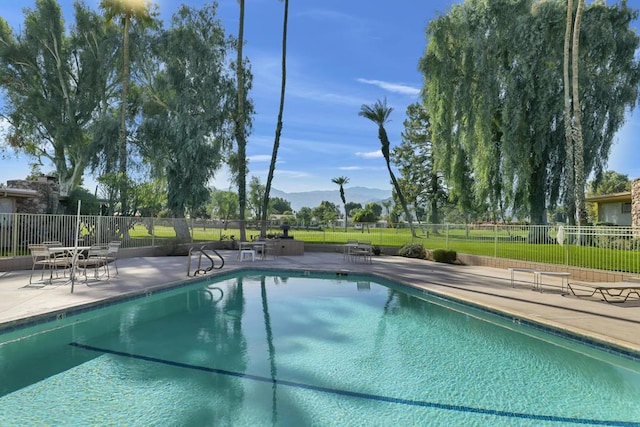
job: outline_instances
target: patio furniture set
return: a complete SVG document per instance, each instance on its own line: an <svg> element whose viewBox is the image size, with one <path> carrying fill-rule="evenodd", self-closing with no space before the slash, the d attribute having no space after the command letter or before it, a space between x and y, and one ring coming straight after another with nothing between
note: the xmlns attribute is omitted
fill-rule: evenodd
<svg viewBox="0 0 640 427"><path fill-rule="evenodd" d="M29 284L33 284L33 277L36 270L41 269L41 277L39 283L53 283L55 273L55 279L59 279L62 271L64 280L71 280L77 272L81 271L85 282L89 279L86 271L92 269L94 279L110 278L109 264L113 264L117 276L118 272L117 263L118 253L121 243L120 241L113 241L106 244L97 244L89 246L65 246L59 241L47 241L40 244L30 244L29 248L32 256L32 267ZM45 272L49 273L49 277L45 279ZM67 271L69 271L69 276L67 279Z"/></svg>
<svg viewBox="0 0 640 427"><path fill-rule="evenodd" d="M359 260L370 263L372 262L373 250L372 246L371 241L363 241L349 240L343 247L343 258L348 262L358 262Z"/></svg>

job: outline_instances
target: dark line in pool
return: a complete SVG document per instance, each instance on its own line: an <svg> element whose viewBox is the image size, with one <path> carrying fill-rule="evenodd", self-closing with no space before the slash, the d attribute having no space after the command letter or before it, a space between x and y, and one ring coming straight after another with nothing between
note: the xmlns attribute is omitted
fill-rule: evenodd
<svg viewBox="0 0 640 427"><path fill-rule="evenodd" d="M277 379L250 374L166 360L149 356L96 347L71 341L70 345L78 348L115 355L172 366L202 371L268 383L339 395L399 404L440 409L453 411L474 413L504 417L538 420L553 422L572 423L591 425L621 426L630 427L640 427L640 422L627 421L605 420L588 419L531 414L472 407L415 400L390 397L346 390L342 390L285 380Z"/></svg>

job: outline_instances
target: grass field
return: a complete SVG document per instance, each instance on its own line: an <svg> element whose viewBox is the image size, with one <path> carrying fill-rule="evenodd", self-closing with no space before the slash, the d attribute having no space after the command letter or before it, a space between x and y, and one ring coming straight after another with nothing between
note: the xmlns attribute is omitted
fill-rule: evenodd
<svg viewBox="0 0 640 427"><path fill-rule="evenodd" d="M511 230L471 229L464 227L452 227L444 232L434 233L426 229L419 229L416 237L412 237L409 229L376 228L360 230L337 228L330 229L291 229L288 234L307 243L332 244L343 244L350 240L367 241L376 246L398 248L408 243L419 243L429 250L440 249L454 250L459 253L534 262L563 265L602 270L640 273L640 255L638 251L604 248L596 246L562 245L555 243L527 243L528 228ZM240 237L238 228L221 229L217 228L193 227L192 232L194 241L238 241ZM155 239L175 238L175 231L171 225L156 225L154 229ZM144 226L138 225L129 232L132 239L148 239L153 238ZM247 229L246 234L248 239L259 237L260 231L256 229ZM277 235L283 232L278 228L267 229L267 235Z"/></svg>

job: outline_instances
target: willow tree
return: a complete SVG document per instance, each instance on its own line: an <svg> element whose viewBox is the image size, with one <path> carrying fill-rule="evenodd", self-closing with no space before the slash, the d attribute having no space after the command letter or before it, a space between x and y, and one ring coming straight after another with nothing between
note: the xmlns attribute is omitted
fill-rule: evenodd
<svg viewBox="0 0 640 427"><path fill-rule="evenodd" d="M108 84L114 65L111 55L115 47L113 26L102 25L102 18L79 3L75 4L75 25L67 32L59 4L54 0L37 0L34 9L26 9L24 24L17 37L6 22L0 17L0 85L5 92L3 115L9 123L8 144L40 161L49 160L54 165L62 195L66 195L81 184L84 173L92 159L100 154L94 146L94 135L92 131L104 107L108 102Z"/></svg>
<svg viewBox="0 0 640 427"><path fill-rule="evenodd" d="M189 238L186 222L182 220L187 212L197 210L209 200L208 184L220 167L232 144L232 124L236 98L235 80L231 69L228 52L234 48L235 42L226 36L220 21L215 17L216 7L214 3L199 10L184 6L174 15L169 29L161 32L153 45L154 68L146 70L146 74L153 77L146 85L144 115L140 128L140 138L144 143L144 158L153 165L154 173L167 176L167 203L173 217L178 219L174 225L178 239L185 240Z"/></svg>
<svg viewBox="0 0 640 427"><path fill-rule="evenodd" d="M405 216L410 228L412 236L415 237L415 232L411 216L400 185L391 167L390 142L385 127L393 108L387 106L386 98L384 101L377 100L373 105L362 105L359 115L377 124L378 128L378 137L381 144L381 150L393 185L397 196L403 209Z"/></svg>
<svg viewBox="0 0 640 427"><path fill-rule="evenodd" d="M519 217L538 224L546 221L545 209L557 203L562 196L567 155L564 127L563 78L563 44L566 20L566 5L561 2L535 2L531 0L498 0L492 1L471 0L453 7L448 13L431 22L427 30L429 43L420 64L425 80L425 103L431 115L432 135L440 167L452 192L471 191L477 203L489 201L493 205L501 200L508 210ZM622 2L612 8L598 2L585 7L579 53L581 110L584 139L584 175L598 171L606 162L613 136L623 123L625 110L634 106L638 94L639 68L633 52L638 48L638 37L629 27L637 15Z"/></svg>
<svg viewBox="0 0 640 427"><path fill-rule="evenodd" d="M344 185L348 183L349 181L350 180L346 177L342 176L341 177L333 178L331 181L339 186L340 197L343 203L343 206L345 210L345 225L344 223L345 233L347 230L348 214L346 205L346 201L344 189Z"/></svg>

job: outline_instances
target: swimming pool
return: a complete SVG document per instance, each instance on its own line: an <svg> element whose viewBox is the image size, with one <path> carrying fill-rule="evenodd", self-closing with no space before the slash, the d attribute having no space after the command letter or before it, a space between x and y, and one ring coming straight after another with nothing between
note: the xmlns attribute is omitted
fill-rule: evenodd
<svg viewBox="0 0 640 427"><path fill-rule="evenodd" d="M366 276L305 275L251 273L217 282L199 283L0 335L0 425L138 425L142 426L271 425L381 425L478 425L503 426L580 425L640 425L640 362L539 331L501 317Z"/></svg>

